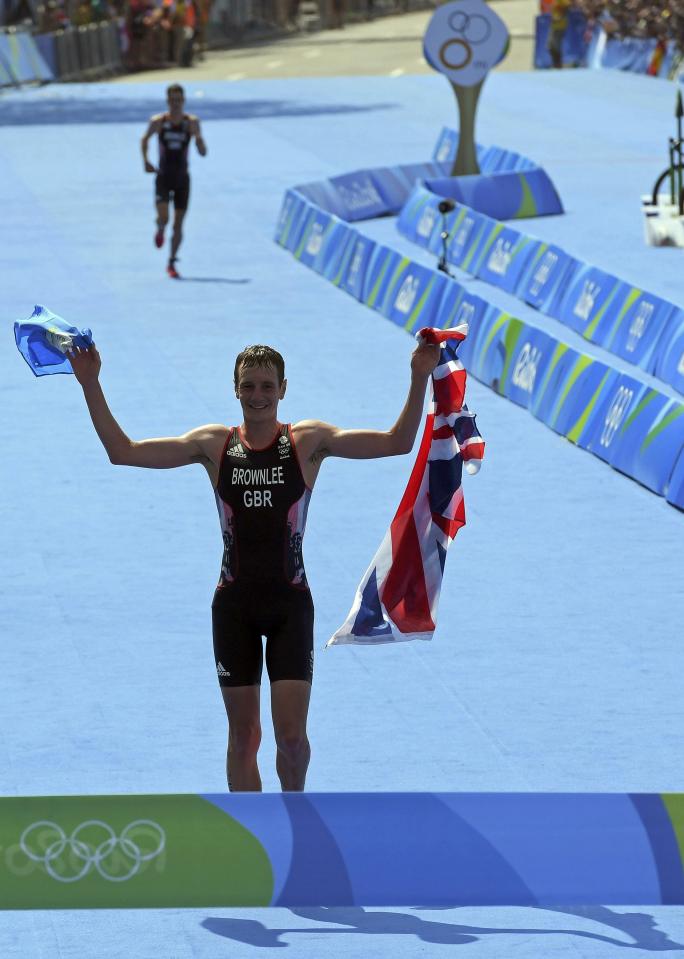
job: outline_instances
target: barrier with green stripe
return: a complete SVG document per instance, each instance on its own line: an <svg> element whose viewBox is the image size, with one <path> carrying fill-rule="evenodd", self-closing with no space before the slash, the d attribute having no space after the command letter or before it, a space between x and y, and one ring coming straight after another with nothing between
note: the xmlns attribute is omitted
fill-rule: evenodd
<svg viewBox="0 0 684 959"><path fill-rule="evenodd" d="M559 793L236 793L232 794L10 797L0 799L0 905L5 909L377 906L684 904L684 794Z"/></svg>
<svg viewBox="0 0 684 959"><path fill-rule="evenodd" d="M580 352L538 328L492 306L443 273L417 263L386 245L378 244L353 227L292 191L287 191L275 238L298 259L411 333L423 326L449 327L467 321L471 332L458 353L468 370L481 381L528 410L554 430L661 495L667 496L671 477L684 445L684 406L653 390L658 399L639 407L646 383L624 375L584 351ZM629 316L632 327L638 325L649 302L645 293L611 278L607 288L596 290L597 271L585 273L566 263L567 286L559 287L566 310L574 310L574 323L588 339L604 324L610 327L610 337L615 341ZM518 274L531 292L529 268L539 271L550 250L536 251L515 231L488 222L487 218L461 207L452 214L453 243L462 236L462 262L482 271L496 269L508 258L520 257ZM416 206L415 235L434 236L434 228ZM684 505L677 496L670 498L674 505ZM497 241L503 244L495 254Z"/></svg>

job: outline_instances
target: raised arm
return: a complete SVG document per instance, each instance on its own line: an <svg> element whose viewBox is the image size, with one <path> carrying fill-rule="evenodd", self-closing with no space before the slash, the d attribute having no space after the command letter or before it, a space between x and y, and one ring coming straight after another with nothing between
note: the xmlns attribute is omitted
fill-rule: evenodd
<svg viewBox="0 0 684 959"><path fill-rule="evenodd" d="M69 358L76 377L83 389L84 395L94 427L112 463L118 465L125 465L158 469L174 468L195 463L202 463L210 473L217 457L215 451L221 446L221 438L225 436L225 428L217 424L200 427L178 437L148 439L140 441L131 440L122 429L110 411L99 381L101 359L94 344L90 349L71 352Z"/></svg>
<svg viewBox="0 0 684 959"><path fill-rule="evenodd" d="M201 133L199 120L194 115L191 119L191 133L195 138L196 146L199 153L203 157L207 155L207 147Z"/></svg>
<svg viewBox="0 0 684 959"><path fill-rule="evenodd" d="M439 359L439 345L421 344L415 350L411 359L411 379L407 399L397 420L391 428L385 431L357 429L342 429L333 425L316 421L303 421L295 426L298 449L308 471L317 469L323 459L328 456L359 459L384 457L408 453L412 449L422 418L425 393L428 380Z"/></svg>
<svg viewBox="0 0 684 959"><path fill-rule="evenodd" d="M149 141L153 136L159 132L159 117L154 115L151 119L147 129L141 141L141 147L145 171L149 173L157 173L157 168L149 161L147 153Z"/></svg>

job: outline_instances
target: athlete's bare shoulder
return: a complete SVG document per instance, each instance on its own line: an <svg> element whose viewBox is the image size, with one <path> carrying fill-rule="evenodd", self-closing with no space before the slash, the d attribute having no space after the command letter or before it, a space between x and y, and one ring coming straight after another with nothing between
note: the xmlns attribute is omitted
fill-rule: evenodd
<svg viewBox="0 0 684 959"><path fill-rule="evenodd" d="M148 141L153 135L161 133L163 114L155 114L150 118L144 139Z"/></svg>
<svg viewBox="0 0 684 959"><path fill-rule="evenodd" d="M218 464L220 460L223 448L230 432L230 428L222 424L206 424L191 431L192 438L197 445L204 457L211 462Z"/></svg>
<svg viewBox="0 0 684 959"><path fill-rule="evenodd" d="M223 424L206 424L195 429L186 434L197 450L194 460L204 466L208 474L213 487L217 488L222 454L231 429Z"/></svg>
<svg viewBox="0 0 684 959"><path fill-rule="evenodd" d="M292 424L292 431L299 454L301 460L309 462L318 466L328 453L325 446L325 441L332 427L328 424L318 420L308 419Z"/></svg>

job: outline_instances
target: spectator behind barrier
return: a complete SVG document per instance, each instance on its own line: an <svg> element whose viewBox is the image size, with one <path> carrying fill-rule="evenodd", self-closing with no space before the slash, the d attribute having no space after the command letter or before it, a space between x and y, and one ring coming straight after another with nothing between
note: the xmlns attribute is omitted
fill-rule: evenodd
<svg viewBox="0 0 684 959"><path fill-rule="evenodd" d="M587 17L590 25L600 24L608 35L617 37L653 38L664 41L674 41L680 52L684 51L684 0L624 0L578 0L578 6Z"/></svg>

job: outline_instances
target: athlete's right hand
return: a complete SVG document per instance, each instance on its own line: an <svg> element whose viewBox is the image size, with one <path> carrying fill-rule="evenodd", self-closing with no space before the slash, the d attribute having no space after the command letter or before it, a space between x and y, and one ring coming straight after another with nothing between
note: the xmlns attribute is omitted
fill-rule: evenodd
<svg viewBox="0 0 684 959"><path fill-rule="evenodd" d="M98 351L94 344L86 350L78 349L74 349L67 354L77 381L83 386L97 382L101 366L101 359Z"/></svg>
<svg viewBox="0 0 684 959"><path fill-rule="evenodd" d="M145 163L145 172L148 173L158 173L157 169L153 164L146 160Z"/></svg>

